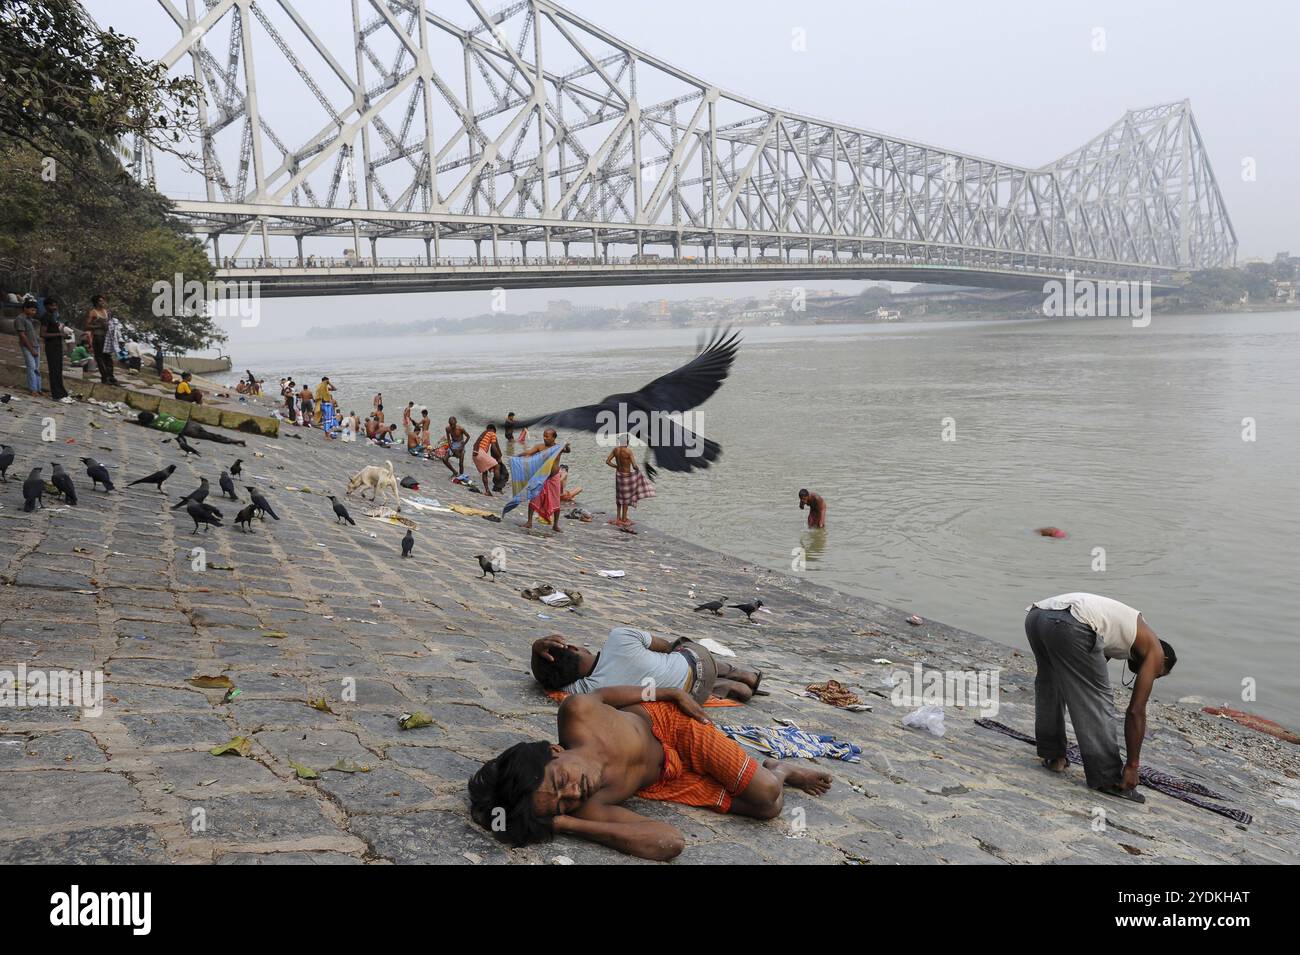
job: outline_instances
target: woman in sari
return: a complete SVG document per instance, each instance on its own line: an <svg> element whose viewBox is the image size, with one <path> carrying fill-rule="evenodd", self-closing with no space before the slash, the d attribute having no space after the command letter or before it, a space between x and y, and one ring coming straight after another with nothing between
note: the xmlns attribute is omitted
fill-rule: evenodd
<svg viewBox="0 0 1300 955"><path fill-rule="evenodd" d="M495 424L488 424L485 430L476 440L474 444L473 460L475 468L479 473L482 483L484 496L492 497L492 486L498 465L497 457L493 456L493 447L497 447L497 434Z"/></svg>

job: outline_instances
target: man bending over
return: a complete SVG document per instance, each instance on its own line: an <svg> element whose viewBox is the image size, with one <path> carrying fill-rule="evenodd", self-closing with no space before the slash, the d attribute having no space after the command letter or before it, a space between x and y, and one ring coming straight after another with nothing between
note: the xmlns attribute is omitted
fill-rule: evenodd
<svg viewBox="0 0 1300 955"><path fill-rule="evenodd" d="M546 690L570 693L589 693L604 687L630 685L683 689L701 705L712 695L747 703L758 688L762 674L742 669L716 658L703 646L684 637L671 643L642 630L625 626L612 629L600 651L593 655L587 648L570 644L561 635L553 635L536 640L532 647L531 673Z"/></svg>
<svg viewBox="0 0 1300 955"><path fill-rule="evenodd" d="M573 695L562 701L557 716L559 743L519 742L482 767L469 782L472 818L499 839L516 847L550 838L554 832L569 833L641 858L664 861L674 858L684 849L684 836L670 824L646 818L620 804L631 796L668 801L767 820L782 812L784 784L819 796L831 787L828 773L768 758L761 766L741 746L708 722L699 703L681 689L660 689L655 702L644 702L641 686L622 686Z"/></svg>

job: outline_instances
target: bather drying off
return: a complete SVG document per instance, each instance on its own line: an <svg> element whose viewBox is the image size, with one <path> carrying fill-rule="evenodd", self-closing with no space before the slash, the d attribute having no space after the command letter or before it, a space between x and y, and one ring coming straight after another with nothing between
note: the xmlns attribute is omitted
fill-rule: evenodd
<svg viewBox="0 0 1300 955"><path fill-rule="evenodd" d="M621 686L566 697L557 714L559 744L521 741L482 767L468 783L473 820L515 847L548 839L554 833L569 833L638 857L657 860L673 859L684 849L684 836L669 823L644 817L620 804L630 797L663 800L761 819L772 819L781 813L785 784L818 796L828 790L832 780L826 773L773 759L760 763L708 721L700 704L682 689L659 690L656 702L644 702L641 686Z"/></svg>

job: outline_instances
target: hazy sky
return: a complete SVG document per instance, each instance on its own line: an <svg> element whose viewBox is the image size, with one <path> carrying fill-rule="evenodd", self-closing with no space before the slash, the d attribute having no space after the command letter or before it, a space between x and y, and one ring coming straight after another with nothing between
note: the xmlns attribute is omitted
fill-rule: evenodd
<svg viewBox="0 0 1300 955"><path fill-rule="evenodd" d="M1055 2L1007 0L887 3L754 0L657 0L653 4L568 0L569 9L670 63L727 89L775 106L1024 165L1043 164L1085 142L1130 109L1189 97L1239 239L1239 260L1287 249L1300 254L1300 2L1245 0ZM378 317L400 319L486 312L486 292L452 295L393 296L265 303L278 329ZM159 55L178 38L176 28L153 0L86 0L98 21L140 38L142 54ZM529 311L556 297L598 304L717 293L717 286L668 287L512 292L511 309ZM298 9L310 12L314 28L350 30L350 4L343 0L296 0ZM470 21L463 0L430 0L430 6L459 23ZM1242 163L1253 159L1255 179L1247 182ZM806 39L804 52L791 41L798 29ZM1099 29L1104 31L1104 51L1094 51Z"/></svg>

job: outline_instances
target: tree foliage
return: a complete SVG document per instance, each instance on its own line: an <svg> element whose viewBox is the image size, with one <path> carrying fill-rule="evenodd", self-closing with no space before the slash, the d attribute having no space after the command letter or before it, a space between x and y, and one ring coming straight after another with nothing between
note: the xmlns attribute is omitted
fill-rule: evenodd
<svg viewBox="0 0 1300 955"><path fill-rule="evenodd" d="M171 352L200 349L224 337L209 317L155 313L153 283L183 279L209 282L214 272L201 244L172 220L169 200L131 178L120 163L121 146L128 138L177 155L189 132L195 92L193 81L168 77L162 66L139 59L132 39L97 28L75 0L0 0L0 187L0 284L7 290L58 295L66 318L80 322L94 294L103 294L132 337L162 344Z"/></svg>

